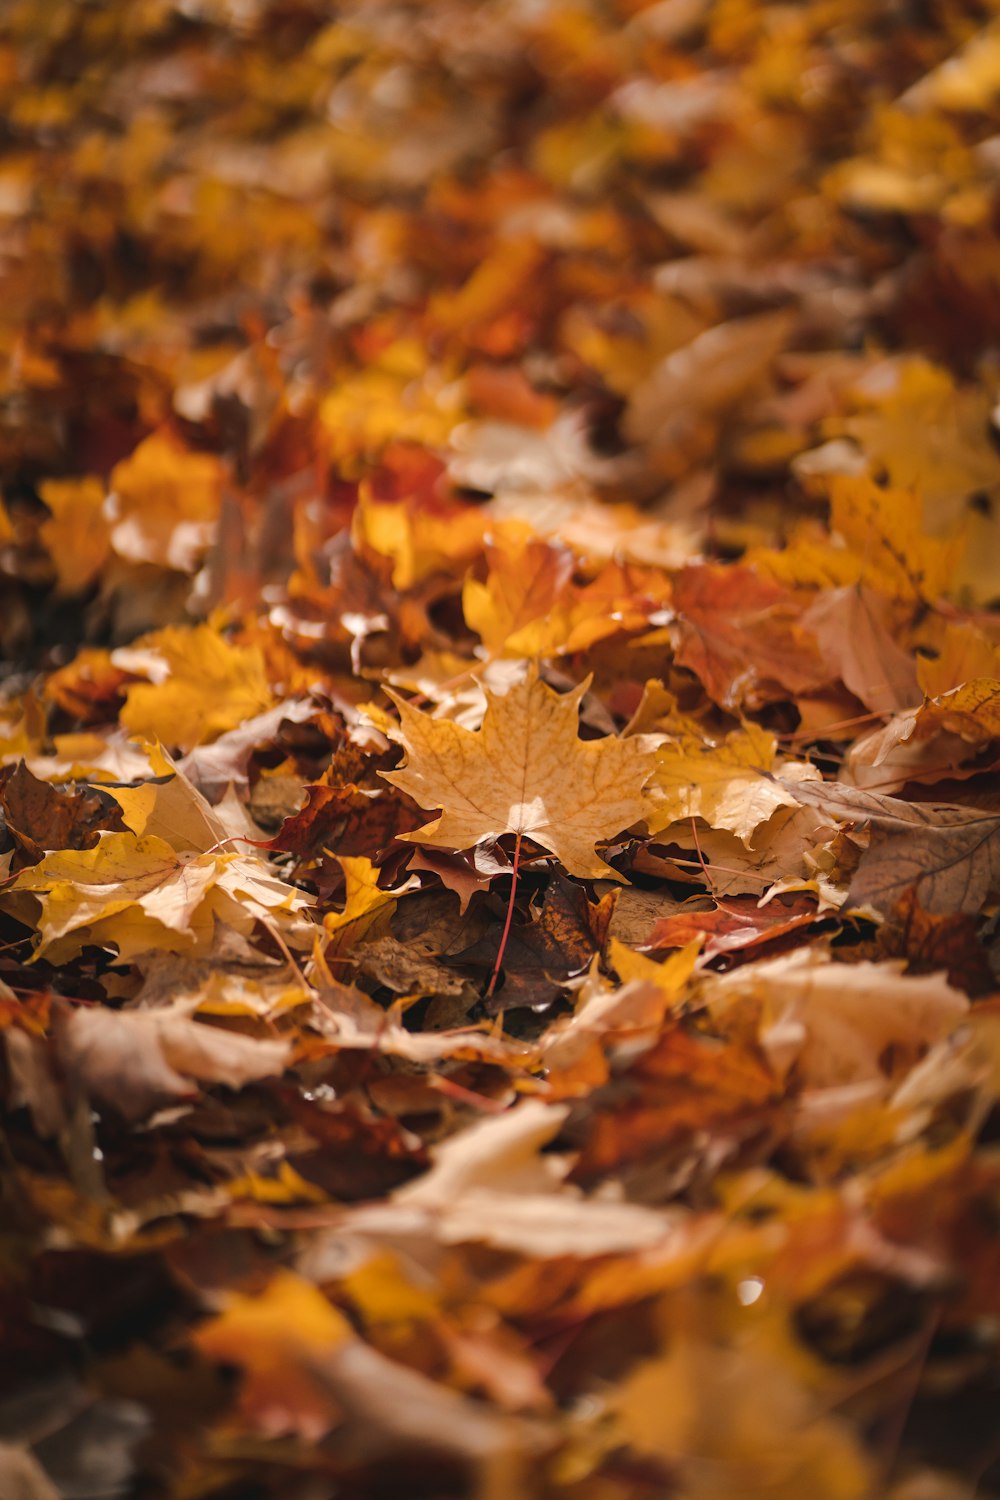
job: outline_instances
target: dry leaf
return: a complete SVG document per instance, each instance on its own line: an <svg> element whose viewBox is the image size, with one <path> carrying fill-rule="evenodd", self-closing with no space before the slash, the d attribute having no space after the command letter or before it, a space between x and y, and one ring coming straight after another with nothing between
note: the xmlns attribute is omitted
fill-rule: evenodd
<svg viewBox="0 0 1000 1500"><path fill-rule="evenodd" d="M1000 816L949 804L909 803L873 792L809 781L794 786L795 799L819 807L842 821L861 826L871 823L871 841L851 884L848 901L888 912L912 886L922 906L930 913L977 912L986 897L1000 888Z"/></svg>
<svg viewBox="0 0 1000 1500"><path fill-rule="evenodd" d="M135 648L114 654L122 665L150 676L151 681L129 687L119 721L133 736L155 740L188 751L235 728L270 708L273 696L267 682L262 654L257 647L232 646L212 628L203 625L191 628L170 627L138 642Z"/></svg>
<svg viewBox="0 0 1000 1500"><path fill-rule="evenodd" d="M288 1063L292 1046L285 1040L258 1039L196 1021L191 1016L198 1003L181 998L163 1008L114 1012L101 1008L76 1008L57 1030L58 1054L62 1068L90 1099L115 1109L128 1120L140 1119L166 1103L192 1097L198 1084L239 1088L248 1083L280 1074Z"/></svg>
<svg viewBox="0 0 1000 1500"><path fill-rule="evenodd" d="M648 804L642 792L652 769L652 746L647 736L582 742L578 735L578 710L588 682L561 696L544 685L533 669L502 696L490 694L482 729L475 734L454 724L436 720L392 694L400 714L400 728L392 734L408 753L405 769L382 774L425 808L442 807L439 818L404 838L448 849L463 850L506 833L524 834L556 856L571 875L623 879L594 853L595 842L621 832L643 818Z"/></svg>

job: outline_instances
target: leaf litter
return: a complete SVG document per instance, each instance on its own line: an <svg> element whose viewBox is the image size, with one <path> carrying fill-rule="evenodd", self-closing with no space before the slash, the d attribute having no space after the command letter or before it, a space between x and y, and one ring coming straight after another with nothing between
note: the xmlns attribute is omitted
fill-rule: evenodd
<svg viewBox="0 0 1000 1500"><path fill-rule="evenodd" d="M995 1418L1000 1342L997 1127L1000 1105L1000 520L996 6L687 0L458 5L451 0L77 5L11 5L0 23L0 248L7 294L0 310L0 1240L0 1492L14 1500L377 1500L386 1495L485 1500L966 1499L1000 1494Z"/></svg>

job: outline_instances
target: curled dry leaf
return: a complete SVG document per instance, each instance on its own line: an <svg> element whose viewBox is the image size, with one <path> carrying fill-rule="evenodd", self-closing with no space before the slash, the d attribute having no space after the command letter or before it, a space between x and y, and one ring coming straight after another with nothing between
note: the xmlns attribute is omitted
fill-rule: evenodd
<svg viewBox="0 0 1000 1500"><path fill-rule="evenodd" d="M212 947L217 922L246 937L257 921L283 924L291 935L290 919L310 905L308 898L270 873L262 863L243 856L204 853L184 856L159 836L112 832L103 834L92 850L55 852L15 878L0 896L0 904L15 913L26 912L25 898L39 906L37 953L59 963L89 945L114 947L124 959L154 948L180 952L206 951Z"/></svg>
<svg viewBox="0 0 1000 1500"><path fill-rule="evenodd" d="M969 1000L939 973L916 977L904 974L902 962L873 963L861 962L851 966L851 984L845 984L843 968L821 949L808 949L769 959L705 981L704 996L711 1011L724 1018L728 1010L751 997L759 1007L759 1042L775 1070L783 1075L794 1063L799 1081L806 1087L823 1088L889 1078L891 1047L897 1069L908 1051L913 1057L948 1034L966 1017Z"/></svg>

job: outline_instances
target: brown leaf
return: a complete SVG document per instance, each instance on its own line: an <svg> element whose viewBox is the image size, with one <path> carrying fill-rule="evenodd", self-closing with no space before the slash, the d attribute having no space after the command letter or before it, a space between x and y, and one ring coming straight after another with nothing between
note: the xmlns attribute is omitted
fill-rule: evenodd
<svg viewBox="0 0 1000 1500"><path fill-rule="evenodd" d="M93 787L65 792L35 777L22 760L14 765L0 768L0 817L20 853L19 867L40 861L46 852L65 849L88 849L96 845L101 830L122 830L124 826L118 805L103 792Z"/></svg>
<svg viewBox="0 0 1000 1500"><path fill-rule="evenodd" d="M721 953L769 942L821 919L814 901L806 897L795 898L790 902L778 898L763 905L749 897L729 897L724 907L718 906L710 910L681 911L657 921L643 943L644 948L656 950L682 947L701 934L707 937L702 953L708 958Z"/></svg>
<svg viewBox="0 0 1000 1500"><path fill-rule="evenodd" d="M199 1084L239 1088L248 1083L280 1074L287 1064L292 1047L284 1040L261 1040L192 1019L192 1003L179 999L160 1009L115 1012L104 1008L77 1008L66 1014L56 1034L59 1060L66 1073L91 1099L115 1109L128 1120L139 1120L159 1106L195 1095Z"/></svg>
<svg viewBox="0 0 1000 1500"><path fill-rule="evenodd" d="M552 1002L569 980L581 974L604 945L614 905L614 892L591 904L583 887L561 876L550 881L537 917L525 925L512 925L503 957L503 985L487 1004L492 1012L524 1006L540 1011ZM456 962L492 968L500 941L500 931L496 929L454 957Z"/></svg>
<svg viewBox="0 0 1000 1500"><path fill-rule="evenodd" d="M988 955L980 940L975 920L968 914L931 915L921 906L914 889L906 890L877 932L878 951L888 957L904 957L913 973L946 972L950 983L974 997L986 994L995 989L995 980L990 967Z"/></svg>
<svg viewBox="0 0 1000 1500"><path fill-rule="evenodd" d="M396 838L418 826L421 817L392 791L373 792L351 785L339 787L320 784L306 787L307 801L303 808L286 819L267 847L294 853L302 860L316 859L326 851L335 852L339 857L365 855L371 858L384 849Z"/></svg>
<svg viewBox="0 0 1000 1500"><path fill-rule="evenodd" d="M930 914L977 913L986 897L1000 888L1000 816L950 804L910 803L876 793L828 783L787 783L797 800L829 812L848 824L871 826L871 840L851 883L848 901L888 913L911 886L923 908Z"/></svg>
<svg viewBox="0 0 1000 1500"><path fill-rule="evenodd" d="M414 997L434 995L457 995L463 990L463 981L432 958L421 954L387 933L367 943L359 951L357 960L360 971L397 994Z"/></svg>
<svg viewBox="0 0 1000 1500"><path fill-rule="evenodd" d="M803 623L814 631L824 659L852 693L867 707L880 714L889 714L911 707L920 697L915 657L899 648L888 627L888 607L885 598L862 584L822 593L803 618Z"/></svg>
<svg viewBox="0 0 1000 1500"><path fill-rule="evenodd" d="M707 566L685 568L675 582L674 603L681 621L676 660L696 673L711 697L725 708L738 708L742 703L759 704L785 695L817 689L830 680L831 672L819 655L814 636L803 623L801 607L791 593L746 568Z"/></svg>

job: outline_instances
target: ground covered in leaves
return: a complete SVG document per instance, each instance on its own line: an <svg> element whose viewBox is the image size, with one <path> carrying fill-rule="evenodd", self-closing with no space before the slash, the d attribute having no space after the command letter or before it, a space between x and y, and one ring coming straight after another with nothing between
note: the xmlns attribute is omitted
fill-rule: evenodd
<svg viewBox="0 0 1000 1500"><path fill-rule="evenodd" d="M740 1500L968 1500L1000 1492L1000 932L1000 467L999 10L995 0L343 0L10 0L0 41L0 656L0 1493L8 1500Z"/></svg>

